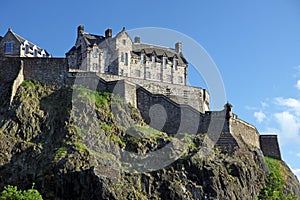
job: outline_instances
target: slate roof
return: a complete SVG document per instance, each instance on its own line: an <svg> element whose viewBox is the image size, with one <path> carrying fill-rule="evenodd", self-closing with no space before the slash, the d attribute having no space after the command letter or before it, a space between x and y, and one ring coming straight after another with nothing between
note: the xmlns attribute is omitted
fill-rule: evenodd
<svg viewBox="0 0 300 200"><path fill-rule="evenodd" d="M178 63L181 64L188 64L187 60L184 57L182 53L177 53L174 49L165 47L148 44L140 43L134 43L133 46L133 53L137 55L139 55L143 52L144 53L149 57L154 53L156 54L158 59L162 59L162 57L166 57L171 61L173 61L173 58L176 57L178 58Z"/></svg>
<svg viewBox="0 0 300 200"><path fill-rule="evenodd" d="M39 53L41 53L41 52L43 49L48 57L50 55L46 50L39 47L31 42L27 40L15 33L10 29L9 30L19 42L21 44L25 42L26 41L28 42L29 46L30 49L33 50L33 46L36 46Z"/></svg>
<svg viewBox="0 0 300 200"><path fill-rule="evenodd" d="M172 62L175 56L176 57L178 58L178 64L188 64L187 60L184 57L182 53L177 53L174 49L165 47L148 44L140 43L133 43L133 48L131 54L131 55L140 56L143 51L149 58L154 52L157 56L157 60L160 61L165 56ZM101 43L107 38L104 36L94 35L96 34L83 33L83 37L85 42L87 46L91 47L95 44L99 45ZM74 45L66 54L70 54L73 51L78 50ZM125 31L124 27L123 30L116 35L115 37L116 37L121 33Z"/></svg>

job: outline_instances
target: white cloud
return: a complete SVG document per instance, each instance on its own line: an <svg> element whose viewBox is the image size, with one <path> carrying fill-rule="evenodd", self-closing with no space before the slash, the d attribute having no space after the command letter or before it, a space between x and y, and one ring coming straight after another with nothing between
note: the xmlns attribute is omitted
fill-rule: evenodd
<svg viewBox="0 0 300 200"><path fill-rule="evenodd" d="M297 156L300 157L300 153L298 153Z"/></svg>
<svg viewBox="0 0 300 200"><path fill-rule="evenodd" d="M261 102L262 109L263 108L269 107L269 104L265 102Z"/></svg>
<svg viewBox="0 0 300 200"><path fill-rule="evenodd" d="M280 126L280 137L283 142L293 142L300 143L300 135L298 134L300 129L300 123L297 121L297 117L289 112L287 111L286 111L279 113L275 113L274 116L277 122Z"/></svg>
<svg viewBox="0 0 300 200"><path fill-rule="evenodd" d="M297 89L300 90L300 80L298 80L295 86L296 86Z"/></svg>
<svg viewBox="0 0 300 200"><path fill-rule="evenodd" d="M259 124L260 123L266 118L266 115L261 111L257 112L254 112L254 116Z"/></svg>
<svg viewBox="0 0 300 200"><path fill-rule="evenodd" d="M285 106L291 109L291 111L295 112L298 115L300 115L300 101L294 98L287 98L277 97L279 98L275 98L275 102L276 104L281 106Z"/></svg>

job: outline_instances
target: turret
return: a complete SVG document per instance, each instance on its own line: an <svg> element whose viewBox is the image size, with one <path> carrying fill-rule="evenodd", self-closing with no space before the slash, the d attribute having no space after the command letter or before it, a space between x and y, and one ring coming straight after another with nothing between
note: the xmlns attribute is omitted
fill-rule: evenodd
<svg viewBox="0 0 300 200"><path fill-rule="evenodd" d="M77 35L79 36L83 34L84 32L84 25L79 25L77 31Z"/></svg>

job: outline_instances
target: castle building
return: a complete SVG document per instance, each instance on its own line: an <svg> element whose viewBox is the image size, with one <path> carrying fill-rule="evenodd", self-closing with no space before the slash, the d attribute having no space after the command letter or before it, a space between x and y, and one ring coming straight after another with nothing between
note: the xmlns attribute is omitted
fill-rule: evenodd
<svg viewBox="0 0 300 200"><path fill-rule="evenodd" d="M95 35L84 32L84 25L79 25L77 32L77 37L75 45L66 54L69 67L75 69L79 69L85 71L95 72L103 74L108 74L141 79L157 81L167 83L183 85L187 85L187 74L188 62L184 57L182 51L182 44L179 42L175 44L175 48L170 48L148 44L144 44L140 42L140 37L135 37L133 42L125 29L118 33L113 38L112 29L107 29L104 36Z"/></svg>
<svg viewBox="0 0 300 200"><path fill-rule="evenodd" d="M0 37L0 56L21 57L51 57L51 55L45 50L32 43L13 32L11 28L9 28L7 32L4 36L5 37Z"/></svg>

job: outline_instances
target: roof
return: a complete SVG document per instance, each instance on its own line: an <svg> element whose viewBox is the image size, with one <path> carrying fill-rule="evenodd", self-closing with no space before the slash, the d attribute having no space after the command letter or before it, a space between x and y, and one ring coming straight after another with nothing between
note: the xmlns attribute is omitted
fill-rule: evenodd
<svg viewBox="0 0 300 200"><path fill-rule="evenodd" d="M179 64L188 64L187 60L184 57L182 53L177 53L174 49L166 47L153 45L149 44L139 43L134 43L133 48L133 53L137 55L140 55L142 51L143 52L148 56L153 54L154 53L156 54L158 58L167 57L172 61L174 57L177 57L179 62Z"/></svg>
<svg viewBox="0 0 300 200"><path fill-rule="evenodd" d="M29 41L20 36L12 31L13 30L9 28L8 32L10 32L20 43L21 44L25 42L26 40L28 43L30 48L33 49L33 46L36 46L37 50L40 52L44 50L46 54L46 55L50 55L46 50L41 48Z"/></svg>
<svg viewBox="0 0 300 200"><path fill-rule="evenodd" d="M171 61L173 61L174 57L178 57L178 63L181 64L188 64L187 60L184 57L182 53L179 53L175 51L175 49L170 48L166 47L153 45L149 44L139 43L133 43L133 48L131 54L134 55L140 56L141 52L143 51L148 56L152 55L154 52L157 56L158 60L162 59L162 57L166 57ZM101 43L107 39L109 39L104 36L101 36L93 34L85 33L85 31L82 35L83 38L88 47L92 47L95 44L99 45ZM123 28L114 38L118 37L121 33L123 33L127 34L130 39L132 39L130 37L125 30L125 28ZM65 54L68 54L78 49L74 46Z"/></svg>
<svg viewBox="0 0 300 200"><path fill-rule="evenodd" d="M104 41L106 39L104 38L106 37L97 35L85 33L84 32L83 37L85 40L88 46L91 46L96 43L97 45Z"/></svg>

